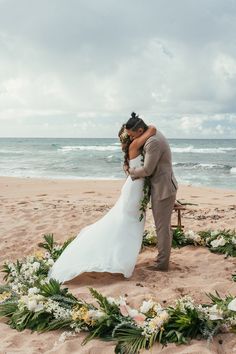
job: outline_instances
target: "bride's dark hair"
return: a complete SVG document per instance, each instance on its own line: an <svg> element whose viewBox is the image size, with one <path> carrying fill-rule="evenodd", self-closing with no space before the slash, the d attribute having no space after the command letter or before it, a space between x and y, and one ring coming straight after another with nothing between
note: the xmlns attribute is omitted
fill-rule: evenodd
<svg viewBox="0 0 236 354"><path fill-rule="evenodd" d="M126 126L124 123L119 131L118 136L122 145L122 150L124 153L124 168L125 172L126 172L125 168L129 167L129 147L132 141L126 131Z"/></svg>

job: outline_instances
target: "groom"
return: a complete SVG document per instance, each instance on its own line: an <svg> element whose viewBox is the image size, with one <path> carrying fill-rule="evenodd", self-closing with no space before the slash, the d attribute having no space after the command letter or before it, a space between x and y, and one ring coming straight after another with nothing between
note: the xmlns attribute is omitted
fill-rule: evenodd
<svg viewBox="0 0 236 354"><path fill-rule="evenodd" d="M175 201L178 185L172 170L172 160L170 148L168 142L161 132L157 130L156 135L150 137L143 146L143 150L145 155L143 167L131 168L129 170L130 175L133 180L139 178L150 176L151 186L151 194L152 210L158 238L158 249L157 264L148 268L150 269L160 271L168 271L172 240L171 221L171 216ZM132 113L132 117L126 122L126 130L131 139L134 139L142 135L148 127L145 123L139 116Z"/></svg>

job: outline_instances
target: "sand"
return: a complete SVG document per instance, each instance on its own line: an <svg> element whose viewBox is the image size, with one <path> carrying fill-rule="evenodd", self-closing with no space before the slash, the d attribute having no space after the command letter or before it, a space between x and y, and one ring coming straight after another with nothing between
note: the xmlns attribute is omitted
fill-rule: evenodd
<svg viewBox="0 0 236 354"><path fill-rule="evenodd" d="M35 179L26 178L0 177L0 265L6 260L13 260L32 253L42 239L43 234L53 233L57 241L65 241L68 237L77 235L81 228L98 220L114 205L124 181L102 181ZM121 274L97 273L85 273L67 284L70 290L79 297L90 299L88 287L92 286L108 296L118 296L127 293L130 305L137 306L146 298L154 298L163 303L170 304L179 296L189 294L197 301L205 302L209 300L205 293L217 291L222 295L229 293L236 295L236 283L231 280L231 274L236 272L236 261L232 258L225 259L223 255L214 254L201 247L188 246L183 249L172 249L170 271L166 273L150 271L146 267L152 264L157 253L156 249L145 248L140 254L133 275L130 279L125 279ZM188 186L180 186L177 199L199 205L190 207L183 213L183 223L186 230L220 229L224 228L231 229L236 228L236 191L232 191ZM105 354L114 353L114 344L95 340L90 342L85 346L80 345L86 335L82 334L63 343L57 343L62 331L55 331L43 334L32 333L27 330L20 333L8 327L2 320L0 326L1 339L0 344L0 352L9 354L18 353L100 353ZM156 344L149 353L175 353L236 353L236 334L223 334L217 336L210 344L203 340L199 341L193 340L189 346L172 344L162 349L162 345ZM147 220L147 227L154 223L149 209ZM173 223L176 223L176 214L173 213Z"/></svg>

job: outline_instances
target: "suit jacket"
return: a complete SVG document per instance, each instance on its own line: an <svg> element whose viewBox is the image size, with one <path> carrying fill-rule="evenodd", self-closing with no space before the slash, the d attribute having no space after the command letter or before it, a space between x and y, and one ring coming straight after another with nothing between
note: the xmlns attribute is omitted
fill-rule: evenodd
<svg viewBox="0 0 236 354"><path fill-rule="evenodd" d="M130 170L130 175L132 179L140 178L148 176L152 177L151 178L151 192L152 202L155 202L155 200L162 200L167 198L175 194L178 188L178 184L175 178L172 168L172 159L170 147L167 140L159 130L155 135L149 138L144 145L143 149L145 154L144 163L143 167L138 167Z"/></svg>

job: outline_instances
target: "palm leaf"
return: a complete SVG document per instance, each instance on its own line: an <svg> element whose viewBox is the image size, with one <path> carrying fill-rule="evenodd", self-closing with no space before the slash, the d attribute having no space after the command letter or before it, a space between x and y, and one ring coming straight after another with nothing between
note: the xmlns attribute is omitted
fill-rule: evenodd
<svg viewBox="0 0 236 354"><path fill-rule="evenodd" d="M58 281L54 279L50 279L48 283L41 285L40 286L40 292L43 296L48 297L50 297L54 295L59 295L63 294L64 296L67 292L67 289L62 289L60 284Z"/></svg>
<svg viewBox="0 0 236 354"><path fill-rule="evenodd" d="M14 314L18 307L18 305L17 301L9 301L2 304L0 304L0 317L10 317Z"/></svg>
<svg viewBox="0 0 236 354"><path fill-rule="evenodd" d="M50 253L53 251L54 243L55 245L54 238L53 234L45 234L43 237L45 241L46 242L39 243L38 246L45 249Z"/></svg>
<svg viewBox="0 0 236 354"><path fill-rule="evenodd" d="M107 314L116 313L118 310L118 306L114 304L110 304L105 296L104 296L96 290L90 287L89 290L92 295L97 301L100 306L100 308L106 312Z"/></svg>
<svg viewBox="0 0 236 354"><path fill-rule="evenodd" d="M117 353L132 354L137 354L141 351L140 350L144 349L149 346L148 345L148 339L144 336L142 334L142 329L130 326L125 326L127 327L119 328L117 329L114 334L114 339L119 341L118 342L115 352Z"/></svg>

